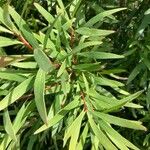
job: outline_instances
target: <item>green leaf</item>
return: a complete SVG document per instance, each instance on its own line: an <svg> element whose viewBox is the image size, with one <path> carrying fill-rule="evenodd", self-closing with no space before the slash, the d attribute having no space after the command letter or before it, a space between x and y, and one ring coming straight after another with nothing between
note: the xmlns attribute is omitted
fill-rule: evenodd
<svg viewBox="0 0 150 150"><path fill-rule="evenodd" d="M91 71L89 72L93 71L97 71L101 69L101 67L100 63L83 63L85 64L81 64L73 65L72 68L76 70Z"/></svg>
<svg viewBox="0 0 150 150"><path fill-rule="evenodd" d="M39 45L37 41L34 36L29 27L19 14L11 7L9 5L9 10L10 14L19 28L22 32L25 37L32 46L34 49L40 48L39 47Z"/></svg>
<svg viewBox="0 0 150 150"><path fill-rule="evenodd" d="M109 125L104 121L102 120L100 121L99 122L99 123L102 129L106 132L113 142L117 145L119 149L126 150L130 150L126 147L128 147L134 150L138 150L140 149L135 146L129 141L123 137Z"/></svg>
<svg viewBox="0 0 150 150"><path fill-rule="evenodd" d="M11 104L18 100L19 98L33 87L34 77L31 77L27 79L20 84L16 87L6 96L0 101L0 110L2 110L6 108Z"/></svg>
<svg viewBox="0 0 150 150"><path fill-rule="evenodd" d="M100 21L103 21L104 17L106 17L112 15L112 14L117 12L120 11L127 9L125 8L116 8L118 9L114 9L102 12L90 19L84 26L91 27L95 24Z"/></svg>
<svg viewBox="0 0 150 150"><path fill-rule="evenodd" d="M77 28L76 32L82 35L91 36L106 36L111 34L115 32L111 30L103 30L91 28L83 27L82 27L78 29Z"/></svg>
<svg viewBox="0 0 150 150"><path fill-rule="evenodd" d="M145 64L141 63L137 65L136 66L130 74L128 78L127 84L128 84L133 80L134 80L136 76L140 73L144 66L144 65Z"/></svg>
<svg viewBox="0 0 150 150"><path fill-rule="evenodd" d="M86 124L80 137L80 139L77 145L77 148L75 149L79 150L83 150L83 149L86 139L88 132L88 128L89 130L88 124Z"/></svg>
<svg viewBox="0 0 150 150"><path fill-rule="evenodd" d="M2 26L0 26L0 34L2 32L6 33L13 34L13 32Z"/></svg>
<svg viewBox="0 0 150 150"><path fill-rule="evenodd" d="M78 139L81 126L81 123L83 118L85 114L85 113L83 110L80 114L73 122L67 130L67 131L64 138L64 146L65 146L67 141L69 138L70 136L71 138L69 146L69 150L76 150L77 142Z"/></svg>
<svg viewBox="0 0 150 150"><path fill-rule="evenodd" d="M141 122L137 121L134 121L121 118L117 117L107 114L99 112L95 112L97 111L93 112L94 115L107 122L111 124L112 124L123 127L134 129L138 130L142 130L146 131L147 130L143 125L142 127Z"/></svg>
<svg viewBox="0 0 150 150"><path fill-rule="evenodd" d="M7 133L11 138L12 140L17 141L17 138L15 132L13 128L12 122L11 122L8 110L4 110L3 116L4 126L5 129Z"/></svg>
<svg viewBox="0 0 150 150"><path fill-rule="evenodd" d="M99 142L103 145L106 150L117 150L117 149L107 137L102 131L99 127L98 129L98 124L97 126L93 119L91 115L88 113L88 117L91 128L96 136L99 140Z"/></svg>
<svg viewBox="0 0 150 150"><path fill-rule="evenodd" d="M26 105L26 101L22 106L17 114L17 115L13 123L13 128L16 135L17 133L24 124L27 118L27 117L31 111L34 107L34 103L32 103L32 102ZM5 134L5 135L0 145L0 149L2 150L7 149L7 147L11 141L10 135L9 137L8 134Z"/></svg>
<svg viewBox="0 0 150 150"><path fill-rule="evenodd" d="M83 49L88 47L97 45L101 45L103 43L100 41L91 41L93 42L89 41L91 42L87 42L80 44L74 48L70 54L69 55L75 54L79 52Z"/></svg>
<svg viewBox="0 0 150 150"><path fill-rule="evenodd" d="M101 85L113 87L117 87L124 86L124 84L118 81L105 78L106 77L94 77L96 84Z"/></svg>
<svg viewBox="0 0 150 150"><path fill-rule="evenodd" d="M34 69L37 68L37 63L35 62L15 62L17 63L12 63L11 66L14 66L18 68L30 69Z"/></svg>
<svg viewBox="0 0 150 150"><path fill-rule="evenodd" d="M123 55L119 55L111 53L101 52L81 52L83 53L78 53L79 56L88 57L88 58L97 59L117 59L124 58L124 56Z"/></svg>
<svg viewBox="0 0 150 150"><path fill-rule="evenodd" d="M17 40L4 37L0 36L0 47L4 47L14 45L21 44L23 43Z"/></svg>
<svg viewBox="0 0 150 150"><path fill-rule="evenodd" d="M136 36L137 37L143 33L145 29L150 23L150 8L145 12L144 16L145 15L140 26L139 27L137 31Z"/></svg>
<svg viewBox="0 0 150 150"><path fill-rule="evenodd" d="M62 75L66 68L66 61L65 59L62 63L62 64L58 71L57 76L58 77L60 77Z"/></svg>
<svg viewBox="0 0 150 150"><path fill-rule="evenodd" d="M113 105L109 108L106 108L108 109L103 112L110 112L116 110L121 107L124 106L126 105L124 104L128 104L126 103L130 102L135 99L142 93L143 93L143 91L139 91L137 92L122 99L117 102L118 103Z"/></svg>
<svg viewBox="0 0 150 150"><path fill-rule="evenodd" d="M39 69L39 71L38 71L35 79L34 88L34 92L36 105L39 113L41 117L41 118L45 124L49 124L47 122L47 115L45 101L44 97L45 85L45 76L46 74L43 70Z"/></svg>
<svg viewBox="0 0 150 150"><path fill-rule="evenodd" d="M34 57L36 61L40 68L44 70L46 72L52 71L54 68L54 67L51 62L49 58L47 56L43 51L39 49L35 49L34 52Z"/></svg>
<svg viewBox="0 0 150 150"><path fill-rule="evenodd" d="M38 3L34 3L34 5L36 8L42 15L49 23L53 23L55 19L54 18L48 11L45 10L47 9L45 9L40 5Z"/></svg>
<svg viewBox="0 0 150 150"><path fill-rule="evenodd" d="M20 74L15 73L17 74L15 74L10 72L4 71L0 71L0 78L3 79L9 80L12 81L22 82L26 79L28 79L26 77Z"/></svg>
<svg viewBox="0 0 150 150"><path fill-rule="evenodd" d="M48 120L48 125L44 125L40 127L40 128L36 130L34 134L40 133L41 132L53 126L57 123L62 119L63 119L68 112L73 109L79 106L80 103L78 99L80 98L78 96L76 99L71 102L58 112L52 119Z"/></svg>

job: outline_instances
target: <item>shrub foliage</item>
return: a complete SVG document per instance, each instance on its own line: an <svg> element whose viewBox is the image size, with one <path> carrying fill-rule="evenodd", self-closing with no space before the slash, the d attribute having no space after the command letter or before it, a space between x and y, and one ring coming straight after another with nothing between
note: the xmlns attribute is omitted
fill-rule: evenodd
<svg viewBox="0 0 150 150"><path fill-rule="evenodd" d="M31 0L23 1L1 1L0 14L0 108L1 112L0 145L0 150L11 149L31 150L34 149L58 149L81 150L85 149L100 150L115 150L119 149L124 150L134 149L132 150L147 149L149 146L149 134L146 132L149 127L148 123L150 118L148 114L150 101L149 71L150 67L149 56L150 45L149 44L149 29L150 17L149 0L137 1L124 1L80 0L50 0L37 1Z"/></svg>

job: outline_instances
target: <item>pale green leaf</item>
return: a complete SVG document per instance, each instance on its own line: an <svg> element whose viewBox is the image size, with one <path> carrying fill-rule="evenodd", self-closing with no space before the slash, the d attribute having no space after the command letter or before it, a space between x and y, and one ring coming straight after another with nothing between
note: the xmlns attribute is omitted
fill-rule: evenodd
<svg viewBox="0 0 150 150"><path fill-rule="evenodd" d="M99 140L99 142L106 148L104 149L111 150L117 150L117 149L107 137L102 131L99 127L98 129L98 124L97 126L93 119L91 115L89 114L88 113L88 118L91 128L96 136Z"/></svg>
<svg viewBox="0 0 150 150"><path fill-rule="evenodd" d="M85 114L85 113L83 110L80 114L73 122L67 130L67 131L64 138L64 146L69 138L70 136L71 138L69 146L69 150L76 150L77 142L78 139L81 126L81 123L83 118Z"/></svg>
<svg viewBox="0 0 150 150"><path fill-rule="evenodd" d="M8 110L4 110L3 116L4 126L5 129L7 133L11 138L12 140L17 141L17 138L15 132L13 128L12 122L11 122Z"/></svg>
<svg viewBox="0 0 150 150"><path fill-rule="evenodd" d="M91 58L94 59L117 59L124 58L124 56L123 55L119 55L111 53L103 52L95 52L91 51L93 52L86 52L78 53L78 55L85 57Z"/></svg>
<svg viewBox="0 0 150 150"><path fill-rule="evenodd" d="M103 128L103 129L108 135L112 140L118 147L119 148L123 150L130 150L126 147L128 147L134 150L139 150L139 148L138 148L129 141L123 137L109 125L105 122L103 120L99 121L100 126Z"/></svg>
<svg viewBox="0 0 150 150"><path fill-rule="evenodd" d="M115 32L111 30L104 30L92 28L82 27L78 29L77 28L76 32L82 35L91 36L106 36L111 34Z"/></svg>
<svg viewBox="0 0 150 150"><path fill-rule="evenodd" d="M36 61L40 68L47 72L48 72L54 69L54 67L51 62L50 60L44 52L40 49L35 49L34 52L34 57Z"/></svg>
<svg viewBox="0 0 150 150"><path fill-rule="evenodd" d="M4 47L14 45L21 44L23 43L17 40L4 37L0 36L0 47Z"/></svg>
<svg viewBox="0 0 150 150"><path fill-rule="evenodd" d="M142 125L141 126L141 122L137 121L134 121L121 118L117 117L107 114L99 112L95 112L97 111L93 112L93 114L105 121L111 124L113 124L119 126L133 129L140 130L145 130L146 132L146 128Z"/></svg>
<svg viewBox="0 0 150 150"><path fill-rule="evenodd" d="M27 79L20 84L16 87L6 96L0 101L0 110L2 110L6 108L11 104L18 100L19 98L33 87L34 77L31 77Z"/></svg>
<svg viewBox="0 0 150 150"><path fill-rule="evenodd" d="M40 128L36 130L34 134L40 133L41 132L53 126L57 123L62 119L63 119L68 112L73 109L79 106L80 104L79 100L78 99L80 98L78 98L74 100L67 105L57 113L54 117L49 120L48 121L48 125L44 125L40 127Z"/></svg>
<svg viewBox="0 0 150 150"><path fill-rule="evenodd" d="M49 124L47 122L47 115L45 101L44 95L45 87L45 80L46 72L40 69L39 68L39 72L38 70L35 80L34 87L34 92L36 105L41 118L45 124Z"/></svg>

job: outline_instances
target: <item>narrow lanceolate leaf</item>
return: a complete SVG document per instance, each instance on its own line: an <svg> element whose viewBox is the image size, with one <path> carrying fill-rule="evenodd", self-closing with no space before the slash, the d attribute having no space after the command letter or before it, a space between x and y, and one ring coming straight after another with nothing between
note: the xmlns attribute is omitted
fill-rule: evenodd
<svg viewBox="0 0 150 150"><path fill-rule="evenodd" d="M47 56L43 51L39 49L35 49L34 52L34 57L36 61L40 68L46 72L48 72L54 69L54 68L50 60Z"/></svg>
<svg viewBox="0 0 150 150"><path fill-rule="evenodd" d="M11 122L8 110L5 110L3 114L4 127L7 133L11 138L12 140L17 141L16 135L14 130L13 127L12 122Z"/></svg>
<svg viewBox="0 0 150 150"><path fill-rule="evenodd" d="M17 40L4 37L0 36L0 47L4 47L14 45L21 44L23 43Z"/></svg>
<svg viewBox="0 0 150 150"><path fill-rule="evenodd" d="M41 132L53 126L57 123L62 119L63 119L68 112L73 109L79 106L80 104L79 97L76 98L76 99L71 102L57 113L54 117L49 120L48 121L48 125L45 125L45 124L42 126L37 130L36 130L34 134L40 133Z"/></svg>
<svg viewBox="0 0 150 150"><path fill-rule="evenodd" d="M76 150L77 142L78 139L81 126L81 123L83 118L85 114L85 113L83 110L80 114L74 121L68 129L65 135L64 140L64 146L66 144L67 140L71 137L70 143L69 146L69 150Z"/></svg>
<svg viewBox="0 0 150 150"><path fill-rule="evenodd" d="M78 29L77 28L76 32L82 35L91 36L106 36L111 34L115 32L111 30L103 30L92 28L82 27Z"/></svg>
<svg viewBox="0 0 150 150"><path fill-rule="evenodd" d="M104 17L106 17L112 15L112 14L126 9L127 8L116 8L118 9L114 9L102 12L90 19L84 26L91 27L96 23L100 21L103 21Z"/></svg>
<svg viewBox="0 0 150 150"><path fill-rule="evenodd" d="M2 110L6 108L11 104L18 100L19 98L33 87L34 79L34 77L32 77L28 78L28 79L24 81L16 87L5 97L0 101L0 110Z"/></svg>
<svg viewBox="0 0 150 150"><path fill-rule="evenodd" d="M98 124L97 126L93 119L91 115L89 114L88 113L88 118L91 128L93 131L95 135L99 140L99 141L103 146L106 150L117 150L117 149L107 137L98 126Z"/></svg>
<svg viewBox="0 0 150 150"><path fill-rule="evenodd" d="M80 44L74 48L70 54L69 55L78 53L79 52L83 49L88 47L97 45L101 45L103 43L100 41L94 41L90 42L87 42Z"/></svg>
<svg viewBox="0 0 150 150"><path fill-rule="evenodd" d="M97 59L117 59L124 58L124 56L123 55L119 55L111 53L101 52L95 52L91 51L93 52L86 52L78 53L78 55L90 58Z"/></svg>
<svg viewBox="0 0 150 150"><path fill-rule="evenodd" d="M139 150L139 148L138 148L129 141L123 137L109 125L109 124L102 120L101 121L100 119L99 124L101 127L111 139L118 147L120 149L125 150L129 150L128 147L134 150Z"/></svg>
<svg viewBox="0 0 150 150"><path fill-rule="evenodd" d="M34 3L34 5L36 8L42 15L49 23L53 23L54 21L54 17L47 11L45 10L47 9L45 9L40 5L38 3Z"/></svg>
<svg viewBox="0 0 150 150"><path fill-rule="evenodd" d="M144 66L144 65L145 64L141 63L137 65L136 66L130 74L128 78L127 84L128 84L133 80L134 80L139 73L140 73Z"/></svg>
<svg viewBox="0 0 150 150"><path fill-rule="evenodd" d="M145 29L150 23L150 9L149 9L143 14L145 15L140 26L139 27L137 31L136 36L137 37L143 33Z"/></svg>
<svg viewBox="0 0 150 150"><path fill-rule="evenodd" d="M24 103L18 112L14 121L13 122L13 128L16 135L22 126L23 128L24 123L25 124L27 117L30 113L35 104L34 104L32 100L31 104L29 101L28 105L25 101ZM10 136L7 134L6 133L0 145L0 150L4 150L8 148L7 147L12 140Z"/></svg>
<svg viewBox="0 0 150 150"><path fill-rule="evenodd" d="M0 71L0 79L4 79L12 81L22 82L26 79L27 79L25 76L18 74L12 72L12 73L5 71L7 72L3 71Z"/></svg>
<svg viewBox="0 0 150 150"><path fill-rule="evenodd" d="M41 118L46 125L47 123L47 115L45 101L44 97L45 85L45 75L46 75L45 71L44 71L40 69L39 70L37 73L34 85L34 92L36 105Z"/></svg>
<svg viewBox="0 0 150 150"><path fill-rule="evenodd" d="M36 49L37 48L39 48L39 45L37 41L34 36L29 27L19 14L10 6L9 7L9 11L11 16L14 20L17 25L22 32L24 36L32 46L32 47Z"/></svg>
<svg viewBox="0 0 150 150"><path fill-rule="evenodd" d="M0 34L2 32L6 33L13 34L13 32L2 26L0 26Z"/></svg>
<svg viewBox="0 0 150 150"><path fill-rule="evenodd" d="M62 64L59 70L58 69L57 77L61 76L65 70L66 66L66 61L65 59L62 63Z"/></svg>
<svg viewBox="0 0 150 150"><path fill-rule="evenodd" d="M107 114L99 112L95 112L97 111L93 112L93 114L105 121L111 124L117 125L123 127L130 128L138 130L145 130L146 132L146 128L142 125L141 126L141 122L137 121L134 121L121 118L117 117Z"/></svg>
<svg viewBox="0 0 150 150"><path fill-rule="evenodd" d="M77 150L83 150L83 149L86 139L88 132L89 127L88 124L86 124L80 137L79 143L77 145Z"/></svg>
<svg viewBox="0 0 150 150"><path fill-rule="evenodd" d="M118 103L110 106L112 107L106 108L108 109L103 112L110 112L116 110L121 107L124 106L125 106L126 103L130 102L135 99L142 93L143 93L143 91L139 91L137 92L122 99L116 102Z"/></svg>

